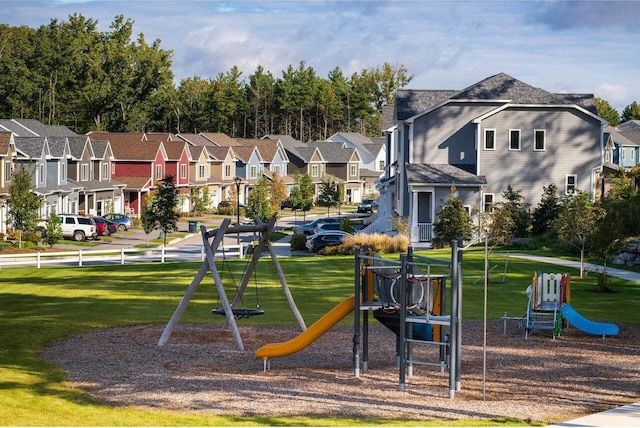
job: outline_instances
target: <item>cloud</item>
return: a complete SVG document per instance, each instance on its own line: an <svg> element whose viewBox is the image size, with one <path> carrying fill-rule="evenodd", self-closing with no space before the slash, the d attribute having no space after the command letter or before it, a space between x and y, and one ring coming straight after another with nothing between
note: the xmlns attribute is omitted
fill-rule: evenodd
<svg viewBox="0 0 640 428"><path fill-rule="evenodd" d="M637 31L640 21L640 3L633 1L606 1L602 2L588 1L560 1L549 3L543 7L538 17L539 22L543 23L550 28L555 30L574 29L588 29L614 27Z"/></svg>

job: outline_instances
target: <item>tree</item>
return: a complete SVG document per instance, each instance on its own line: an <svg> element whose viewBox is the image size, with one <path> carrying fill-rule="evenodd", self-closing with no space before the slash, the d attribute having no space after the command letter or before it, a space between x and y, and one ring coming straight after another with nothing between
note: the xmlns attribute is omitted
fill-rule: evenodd
<svg viewBox="0 0 640 428"><path fill-rule="evenodd" d="M269 202L268 197L269 192L268 179L263 176L258 182L258 184L254 187L249 195L247 203L247 215L252 218L256 216L260 218L263 222L267 222L276 214L277 210L272 207Z"/></svg>
<svg viewBox="0 0 640 428"><path fill-rule="evenodd" d="M313 204L313 198L315 191L315 187L310 176L307 174L302 174L296 173L294 176L294 185L290 192L289 199L292 205L292 209L294 213L298 210L303 210L303 216L306 217L306 212L312 208Z"/></svg>
<svg viewBox="0 0 640 428"><path fill-rule="evenodd" d="M544 192L539 203L533 212L532 219L532 233L537 236L542 235L553 229L553 223L557 217L560 209L560 201L557 188L553 183L548 186L543 188Z"/></svg>
<svg viewBox="0 0 640 428"><path fill-rule="evenodd" d="M580 277L584 277L584 260L585 254L592 244L598 222L602 220L605 216L605 211L591 203L591 194L578 192L571 195L567 195L562 198L560 213L554 224L558 237L562 242L579 250L580 254Z"/></svg>
<svg viewBox="0 0 640 428"><path fill-rule="evenodd" d="M635 101L631 103L631 104L624 108L621 118L622 122L626 122L632 120L636 120L640 119L640 105Z"/></svg>
<svg viewBox="0 0 640 428"><path fill-rule="evenodd" d="M329 214L329 209L332 207L337 207L339 204L339 191L338 186L333 176L328 175L322 178L322 181L320 186L319 193L317 200L317 205L327 208L327 217Z"/></svg>
<svg viewBox="0 0 640 428"><path fill-rule="evenodd" d="M610 105L607 101L597 97L595 99L595 103L598 115L602 118L608 121L610 126L617 126L620 122L620 115L617 110Z"/></svg>
<svg viewBox="0 0 640 428"><path fill-rule="evenodd" d="M35 230L38 220L38 211L41 206L42 198L34 193L32 189L33 170L28 170L23 164L15 170L11 177L11 181L9 185L8 212L8 218L14 230L19 232L19 246L21 249L22 243L22 231L31 231Z"/></svg>
<svg viewBox="0 0 640 428"><path fill-rule="evenodd" d="M62 233L62 229L60 220L58 216L55 212L52 212L49 217L46 224L44 242L51 247L59 242L63 237Z"/></svg>
<svg viewBox="0 0 640 428"><path fill-rule="evenodd" d="M489 233L493 243L498 245L507 243L511 238L518 237L527 237L531 222L524 199L520 190L516 191L509 184L502 195L505 202L496 203L490 217Z"/></svg>
<svg viewBox="0 0 640 428"><path fill-rule="evenodd" d="M287 188L283 178L278 175L280 174L274 173L273 178L270 184L269 189L269 202L273 211L276 212L279 210L281 202L285 201L287 198Z"/></svg>
<svg viewBox="0 0 640 428"><path fill-rule="evenodd" d="M179 193L174 183L174 177L170 175L166 175L161 181L156 193L152 202L152 208L153 216L158 227L163 233L163 242L166 246L167 234L178 230L177 223L179 216L177 209L179 200Z"/></svg>
<svg viewBox="0 0 640 428"><path fill-rule="evenodd" d="M432 243L435 248L441 248L449 245L451 241L460 237L464 239L471 239L472 231L472 221L461 199L455 196L455 188L453 188L448 199L443 205L433 226L434 237Z"/></svg>
<svg viewBox="0 0 640 428"><path fill-rule="evenodd" d="M625 232L628 222L626 218L628 214L627 207L628 198L616 199L616 195L611 192L600 200L600 204L603 214L602 218L597 221L595 230L592 239L592 244L593 250L603 262L603 269L602 274L598 279L598 284L600 291L605 292L610 291L607 279L607 267L609 263L623 248L625 244L627 234Z"/></svg>
<svg viewBox="0 0 640 428"><path fill-rule="evenodd" d="M149 236L157 227L157 223L153 209L153 202L154 196L151 194L149 194L141 210L140 216L142 227L144 231L147 236L147 245L149 242Z"/></svg>
<svg viewBox="0 0 640 428"><path fill-rule="evenodd" d="M194 214L199 215L207 211L209 201L208 190L208 186L199 186L190 188L190 196L193 206Z"/></svg>

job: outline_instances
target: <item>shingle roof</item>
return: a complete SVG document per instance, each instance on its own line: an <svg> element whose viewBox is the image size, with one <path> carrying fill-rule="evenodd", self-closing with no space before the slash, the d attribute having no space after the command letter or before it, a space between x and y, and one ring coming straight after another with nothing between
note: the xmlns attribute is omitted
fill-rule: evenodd
<svg viewBox="0 0 640 428"><path fill-rule="evenodd" d="M92 141L95 140L109 141L111 143L126 143L132 145L139 143L143 141L144 133L115 132L102 132L92 131L87 134Z"/></svg>
<svg viewBox="0 0 640 428"><path fill-rule="evenodd" d="M445 185L468 186L477 186L486 185L486 178L483 176L478 176L455 166L447 164L407 164L406 167L408 183L413 184Z"/></svg>
<svg viewBox="0 0 640 428"><path fill-rule="evenodd" d="M162 145L160 141L154 142L153 141L145 142L139 141L133 144L125 139L118 139L114 140L109 140L114 155L117 160L155 161L156 156Z"/></svg>
<svg viewBox="0 0 640 428"><path fill-rule="evenodd" d="M396 115L399 120L405 120L415 115L425 111L447 100L492 100L509 101L515 104L555 105L568 105L575 104L586 109L595 114L595 106L593 94L555 94L527 84L504 73L498 73L459 91L445 90L399 90L396 95Z"/></svg>
<svg viewBox="0 0 640 428"><path fill-rule="evenodd" d="M0 132L0 155L5 155L9 154L9 150L10 144L12 140L12 132L8 131L6 132Z"/></svg>
<svg viewBox="0 0 640 428"><path fill-rule="evenodd" d="M70 152L72 156L77 159L80 159L87 143L87 136L78 136L76 137L69 137L67 138L69 145ZM91 144L95 151L96 146L95 142ZM102 144L106 147L106 142Z"/></svg>
<svg viewBox="0 0 640 428"><path fill-rule="evenodd" d="M178 133L177 137L185 141L191 145L196 146L203 146L210 147L217 146L212 141L202 135L198 134L190 133Z"/></svg>
<svg viewBox="0 0 640 428"><path fill-rule="evenodd" d="M37 134L14 121L9 119L0 119L0 126L9 131L13 132L16 136L27 137L33 137L37 136Z"/></svg>
<svg viewBox="0 0 640 428"><path fill-rule="evenodd" d="M235 154L240 160L244 162L248 162L256 147L252 146L234 146L233 150Z"/></svg>
<svg viewBox="0 0 640 428"><path fill-rule="evenodd" d="M163 143L167 154L168 160L172 160L176 161L180 159L185 148L186 144L184 141L167 141Z"/></svg>
<svg viewBox="0 0 640 428"><path fill-rule="evenodd" d="M234 149L233 149L229 147L221 146L213 146L209 147L206 147L207 152L216 159L219 160L224 161L230 151L234 154Z"/></svg>
<svg viewBox="0 0 640 428"><path fill-rule="evenodd" d="M640 130L640 120L631 120L620 124L615 128L619 131L635 131Z"/></svg>
<svg viewBox="0 0 640 428"><path fill-rule="evenodd" d="M77 136L78 134L74 132L70 129L65 126L59 125L46 125L35 119L14 119L14 121L20 124L40 136L47 137L64 137Z"/></svg>
<svg viewBox="0 0 640 428"><path fill-rule="evenodd" d="M318 147L322 156L326 162L331 163L347 163L351 160L356 149L352 148L343 147L342 143L332 142L328 142L325 141L321 142L310 142L308 145Z"/></svg>
<svg viewBox="0 0 640 428"><path fill-rule="evenodd" d="M239 143L234 139L223 133L201 133L199 134L210 140L215 144L219 146L235 146Z"/></svg>
<svg viewBox="0 0 640 428"><path fill-rule="evenodd" d="M47 138L49 150L51 156L57 158L62 158L65 154L65 148L67 144L67 139L64 137L49 137Z"/></svg>
<svg viewBox="0 0 640 428"><path fill-rule="evenodd" d="M42 154L44 144L45 144L44 138L40 137L15 137L14 139L16 148L18 151L31 158L40 158Z"/></svg>

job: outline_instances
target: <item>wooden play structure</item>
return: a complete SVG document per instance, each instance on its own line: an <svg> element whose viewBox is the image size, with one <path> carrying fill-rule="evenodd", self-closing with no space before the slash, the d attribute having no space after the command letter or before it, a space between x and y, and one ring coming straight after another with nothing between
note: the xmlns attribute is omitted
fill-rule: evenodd
<svg viewBox="0 0 640 428"><path fill-rule="evenodd" d="M449 369L449 397L453 399L456 391L461 390L460 365L461 321L461 251L455 242L452 251L452 260L441 260L415 255L410 247L408 254L402 254L399 261L383 259L358 248L355 259L355 288L356 304L354 310L354 371L357 378L361 371L368 371L369 343L369 315L373 313L373 317L396 334L396 347L399 370L399 389L404 392L407 376L412 376L414 364L435 366L442 372ZM413 346L436 346L440 349L438 361L420 361L414 358ZM448 282L450 309L447 315L446 307ZM360 354L360 338L362 338L362 354Z"/></svg>
<svg viewBox="0 0 640 428"><path fill-rule="evenodd" d="M170 320L164 329L157 345L162 346L166 344L198 287L208 271L210 271L223 309L215 311L226 317L226 322L232 333L236 349L240 351L245 350L236 320L263 313L261 309L252 309L240 307L243 295L256 269L258 261L266 248L270 256L282 286L282 290L297 321L302 331L306 330L306 326L291 294L281 267L270 241L270 236L274 230L276 220L274 216L267 224L256 219L256 225L238 225L230 227L231 219L225 218L219 228L207 231L204 225L200 226L205 259L197 272ZM225 235L238 235L242 233L261 234L257 245L253 248L253 252L231 302L226 294L220 273L216 266L215 255Z"/></svg>

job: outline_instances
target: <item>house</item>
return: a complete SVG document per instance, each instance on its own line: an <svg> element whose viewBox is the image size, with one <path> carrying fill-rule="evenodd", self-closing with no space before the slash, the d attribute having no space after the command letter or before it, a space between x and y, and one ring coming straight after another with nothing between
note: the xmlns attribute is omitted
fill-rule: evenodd
<svg viewBox="0 0 640 428"><path fill-rule="evenodd" d="M356 150L361 160L360 171L360 178L363 182L362 196L378 193L375 183L383 174L387 164L386 141L386 137L380 137L370 138L356 132L339 132L328 138L327 141L342 142L348 147Z"/></svg>
<svg viewBox="0 0 640 428"><path fill-rule="evenodd" d="M190 191L191 187L189 173L191 161L191 153L187 147L187 143L180 139L173 141L169 138L163 142L163 146L167 155L165 162L165 169L164 176L169 175L174 177L174 183L179 194L179 211L185 213L192 211L192 205L190 195Z"/></svg>
<svg viewBox="0 0 640 428"><path fill-rule="evenodd" d="M325 162L325 171L327 175L331 175L344 184L344 190L345 202L350 203L359 203L362 199L363 184L360 178L360 168L361 160L356 149L347 147L346 144L340 142L318 141L320 142L309 142L309 146L318 148Z"/></svg>
<svg viewBox="0 0 640 428"><path fill-rule="evenodd" d="M14 166L13 161L16 155L15 150L14 134L9 131L0 131L0 233L6 234L7 230L7 217L8 209L6 201L9 197L9 188L11 183L13 170Z"/></svg>
<svg viewBox="0 0 640 428"><path fill-rule="evenodd" d="M162 141L149 141L144 133L108 132L90 132L88 135L91 141L108 141L114 156L111 176L126 185L123 192L124 208L125 214L138 216L146 202L146 198L148 194L166 174L166 164L167 154Z"/></svg>
<svg viewBox="0 0 640 428"><path fill-rule="evenodd" d="M540 200L544 186L554 183L563 194L579 190L594 193L603 162L603 128L607 122L597 116L593 94L555 94L522 82L501 72L476 83L463 90L399 90L396 95L394 119L395 127L388 129L390 144L394 146L393 164L396 171L381 188L381 198L393 198L389 204L395 215L408 218L412 245L429 245L432 238L432 226L442 205L448 198L453 188L471 214L490 210L493 204L501 201L501 196L508 186L521 191L526 203L533 208Z"/></svg>

